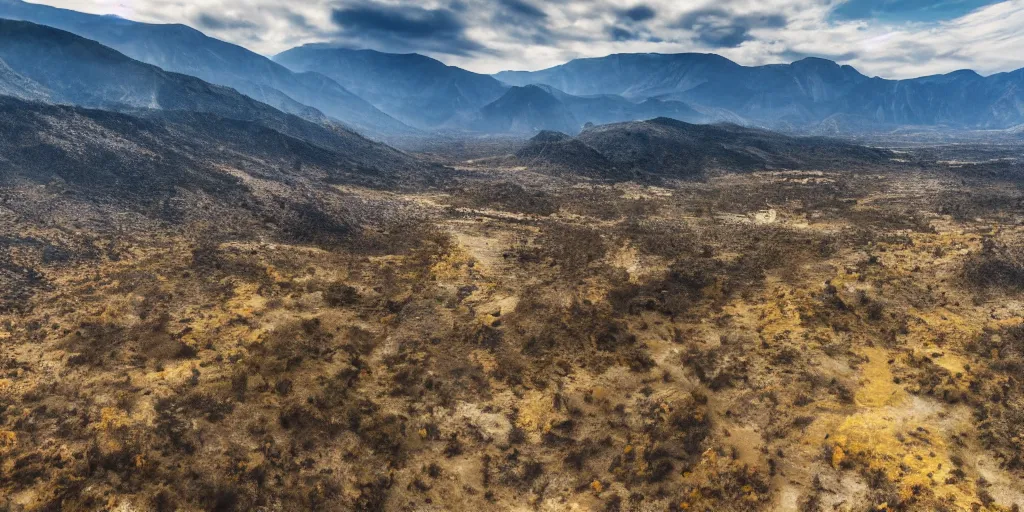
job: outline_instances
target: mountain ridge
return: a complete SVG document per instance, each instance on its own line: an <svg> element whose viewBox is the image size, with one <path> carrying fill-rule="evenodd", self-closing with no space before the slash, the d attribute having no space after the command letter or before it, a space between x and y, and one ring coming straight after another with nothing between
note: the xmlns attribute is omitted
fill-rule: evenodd
<svg viewBox="0 0 1024 512"><path fill-rule="evenodd" d="M895 80L866 76L852 67L812 56L787 64L743 66L715 54L653 54L622 54L577 60L535 72L502 72L493 76L511 85L542 83L561 89L570 94L618 94L631 98L653 98L682 101L697 109L724 109L750 121L770 127L808 130L838 113L867 118L875 129L905 125L934 125L962 129L1007 128L1024 122L1024 69L984 76L969 70L904 80Z"/></svg>
<svg viewBox="0 0 1024 512"><path fill-rule="evenodd" d="M483 108L502 98L512 86L546 85L580 99L562 100L578 124L619 122L667 116L688 121L732 121L748 125L798 133L827 133L837 135L888 132L918 125L951 131L1003 130L1024 124L1024 69L984 76L969 70L902 80L866 76L851 66L818 57L808 57L786 64L743 66L714 53L623 53L579 59L539 71L505 71L491 76L474 73L416 53L392 54L371 50L352 50L321 43L296 47L269 59L238 46L214 39L184 25L151 25L109 16L97 16L12 0L0 1L0 15L49 24L94 39L134 58L235 89L283 111L317 122L330 118L369 135L393 141L435 133L465 132L467 126L485 127ZM565 115L559 122L533 128L573 131ZM595 101L593 96L616 96L643 107L634 107L612 98ZM536 112L504 113L506 117L536 118Z"/></svg>
<svg viewBox="0 0 1024 512"><path fill-rule="evenodd" d="M353 163L362 166L414 170L420 166L408 155L329 122L320 124L283 112L227 87L211 84L193 76L166 71L155 66L134 60L113 49L71 33L47 26L26 22L0 19L0 59L12 73L28 81L37 88L45 90L49 101L91 108L126 111L144 117L152 115L151 110L205 113L245 122L251 122L331 151L351 154ZM0 75L0 87L7 83Z"/></svg>
<svg viewBox="0 0 1024 512"><path fill-rule="evenodd" d="M355 50L320 44L311 44L291 49L274 56L273 60L297 72L316 71L324 74L384 111L408 124L424 129L443 127L461 116L471 113L501 96L508 89L494 78L455 67L416 53L395 54L369 50Z"/></svg>
<svg viewBox="0 0 1024 512"><path fill-rule="evenodd" d="M861 146L823 137L794 137L774 132L727 123L711 124L694 124L668 118L657 118L652 120L617 123L586 128L577 137L551 132L541 132L516 153L516 158L561 172L573 172L616 181L630 180L640 177L669 178L691 178L725 170L739 172L770 170L846 169L882 164L893 157L889 151Z"/></svg>
<svg viewBox="0 0 1024 512"><path fill-rule="evenodd" d="M493 133L531 133L549 131L577 134L587 125L598 125L651 119L659 117L669 117L683 121L700 122L710 121L711 117L696 111L684 103L676 101L666 101L652 98L640 103L635 103L617 95L574 96L547 85L512 86L502 97L481 108L469 126L477 131Z"/></svg>
<svg viewBox="0 0 1024 512"><path fill-rule="evenodd" d="M312 120L325 115L372 136L416 133L413 129L385 114L333 81L296 74L267 58L242 47L210 37L195 29L181 24L153 24L137 22L118 17L94 15L16 0L0 1L0 18L18 19L62 29L96 41L135 59L171 71L196 76L208 82L231 87L284 111L298 115L311 115ZM309 112L311 107L323 113Z"/></svg>

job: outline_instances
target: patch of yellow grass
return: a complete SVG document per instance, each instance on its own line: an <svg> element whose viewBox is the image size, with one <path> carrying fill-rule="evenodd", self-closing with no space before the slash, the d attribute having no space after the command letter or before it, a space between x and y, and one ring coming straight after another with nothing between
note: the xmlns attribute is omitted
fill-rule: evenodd
<svg viewBox="0 0 1024 512"><path fill-rule="evenodd" d="M469 268L472 261L475 265L475 260L461 245L449 251L440 258L431 268L431 273L439 280L455 280L464 277Z"/></svg>
<svg viewBox="0 0 1024 512"><path fill-rule="evenodd" d="M556 418L556 414L553 410L552 403L552 397L540 391L534 390L529 390L518 403L519 409L519 415L516 422L517 426L532 434L539 435L549 430L552 424Z"/></svg>
<svg viewBox="0 0 1024 512"><path fill-rule="evenodd" d="M904 402L907 396L903 389L893 382L893 376L888 363L888 352L879 348L869 347L862 350L869 361L861 365L863 384L856 393L855 398L856 403L863 407L870 407L897 406Z"/></svg>
<svg viewBox="0 0 1024 512"><path fill-rule="evenodd" d="M16 433L11 431L2 430L0 433L0 454L9 452L17 446L18 441Z"/></svg>
<svg viewBox="0 0 1024 512"><path fill-rule="evenodd" d="M913 401L903 388L893 382L888 352L880 348L866 348L862 351L869 360L860 366L863 383L854 396L861 411L846 418L836 426L830 442L833 448L831 463L837 468L848 461L868 472L880 472L897 485L901 499L908 500L922 490L931 490L942 496L950 496L959 502L969 503L974 490L958 487L971 485L966 482L960 484L946 483L954 466L950 459L950 451L941 426L934 424L927 402Z"/></svg>
<svg viewBox="0 0 1024 512"><path fill-rule="evenodd" d="M941 491L941 495L969 495L946 481L954 467L949 456L949 448L941 435L927 428L915 426L919 424L907 418L898 418L899 411L884 408L869 410L849 417L840 425L833 439L834 445L832 462L836 467L848 459L871 471L881 471L888 479L896 484L903 499L910 499L915 493L915 488Z"/></svg>

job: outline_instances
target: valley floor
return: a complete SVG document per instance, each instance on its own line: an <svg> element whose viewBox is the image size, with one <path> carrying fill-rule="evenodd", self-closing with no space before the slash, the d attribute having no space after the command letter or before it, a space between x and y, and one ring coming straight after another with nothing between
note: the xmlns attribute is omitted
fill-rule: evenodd
<svg viewBox="0 0 1024 512"><path fill-rule="evenodd" d="M673 510L1016 510L1024 501L1024 205L1019 171L960 163L851 173L773 172L713 176L703 181L611 184L575 181L472 161L461 166L457 183L417 193L338 186L339 201L386 205L405 214L342 243L304 243L222 232L215 219L167 222L111 210L53 185L12 185L0 190L0 472L0 510Z"/></svg>

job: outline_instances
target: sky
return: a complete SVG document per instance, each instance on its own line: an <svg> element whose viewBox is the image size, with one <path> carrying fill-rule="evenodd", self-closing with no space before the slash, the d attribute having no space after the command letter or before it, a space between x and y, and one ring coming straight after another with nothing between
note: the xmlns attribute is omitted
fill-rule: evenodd
<svg viewBox="0 0 1024 512"><path fill-rule="evenodd" d="M636 52L678 53L685 52L717 53L745 65L791 62L807 56L825 57L854 67L868 75L902 79L969 69L987 74L1024 68L1024 0L444 0L46 0L32 1L97 14L114 14L137 21L187 24L210 35L270 56L301 44L327 42L347 47L422 53L451 64L482 73L543 69L577 58Z"/></svg>

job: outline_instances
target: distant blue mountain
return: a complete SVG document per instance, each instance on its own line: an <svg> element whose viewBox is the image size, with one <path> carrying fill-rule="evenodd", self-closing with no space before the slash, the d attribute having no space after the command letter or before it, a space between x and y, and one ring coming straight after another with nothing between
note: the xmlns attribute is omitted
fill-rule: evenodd
<svg viewBox="0 0 1024 512"><path fill-rule="evenodd" d="M745 67L719 56L708 54L620 54L600 58L574 60L566 64L535 72L503 72L494 76L509 85L547 84L573 95L615 94L635 100L650 99L682 101L702 113L721 118L732 115L736 121L776 128L840 131L874 129L908 125L944 126L959 129L1004 129L1024 123L1024 70L984 77L969 70L908 80L891 80L867 77L853 68L824 59L808 58L790 64Z"/></svg>
<svg viewBox="0 0 1024 512"><path fill-rule="evenodd" d="M225 117L245 120L285 116L285 114L229 88L210 84L191 76L168 72L154 66L133 60L108 47L65 31L28 22L0 19L0 68L7 71L13 90L0 89L9 95L30 99L113 110L137 109L180 110L212 113ZM38 91L39 96L26 98L25 91Z"/></svg>
<svg viewBox="0 0 1024 512"><path fill-rule="evenodd" d="M14 0L0 0L0 18L28 21L61 29L104 44L136 60L157 66L165 70L195 76L211 83L231 87L253 98L290 113L315 119L322 113L368 135L412 134L414 130L382 112L329 78L316 73L295 73L267 58L241 47L209 37L187 26L138 23L117 17L92 15Z"/></svg>
<svg viewBox="0 0 1024 512"><path fill-rule="evenodd" d="M102 43L134 59L234 89L281 110L319 123L326 117L374 137L415 136L429 132L531 132L550 130L578 133L584 125L646 120L661 117L699 123L724 121L749 126L831 135L889 130L909 126L959 130L1004 130L1024 125L1024 69L985 77L969 70L907 80L892 80L865 76L852 67L813 57L788 64L747 67L713 54L621 54L575 61L537 72L503 72L493 76L477 74L416 54L390 54L367 50L349 50L326 45L308 45L283 52L272 60L235 45L211 38L187 26L143 24L110 16L97 16L14 0L0 0L0 18L22 19L59 28ZM46 98L47 92L25 81L19 73L0 67L0 83L10 94L27 99Z"/></svg>
<svg viewBox="0 0 1024 512"><path fill-rule="evenodd" d="M638 104L616 95L574 96L547 85L512 86L501 98L483 107L468 125L475 131L494 133L536 133L542 131L553 131L577 135L588 123L596 125L632 121L646 120L661 117L693 122L708 122L708 118L681 102L650 99Z"/></svg>
<svg viewBox="0 0 1024 512"><path fill-rule="evenodd" d="M323 73L370 102L383 111L410 125L424 129L494 133L533 133L546 129L577 134L586 123L600 124L667 117L696 122L708 119L682 102L653 99L635 102L618 95L575 96L549 86L510 88L492 77L475 73L417 54L389 54L376 51L343 49L321 43L292 49L276 56L274 60L296 71Z"/></svg>
<svg viewBox="0 0 1024 512"><path fill-rule="evenodd" d="M476 131L496 133L504 132L519 133L534 133L547 130L569 133L578 133L583 125L573 114L569 107L548 90L539 86L529 85L522 87L513 87L505 95L482 108L478 116L471 125Z"/></svg>
<svg viewBox="0 0 1024 512"><path fill-rule="evenodd" d="M297 72L315 72L322 73L390 115L410 125L422 128L438 128L457 121L461 117L475 112L483 106L497 99L506 92L507 87L494 78L447 65L428 57L416 54L391 54L368 50L352 50L323 45L306 45L277 55L274 60Z"/></svg>
<svg viewBox="0 0 1024 512"><path fill-rule="evenodd" d="M618 95L606 94L587 96L574 96L548 85L540 85L539 87L551 94L569 109L575 118L585 124L589 123L599 125L632 121L648 120L661 117L696 123L711 121L710 117L698 112L685 103L679 101L663 100L652 98L639 102L635 102Z"/></svg>
<svg viewBox="0 0 1024 512"><path fill-rule="evenodd" d="M577 59L556 67L534 72L505 71L493 76L510 85L520 86L534 84L546 84L573 95L615 94L629 98L642 99L689 89L706 82L711 78L723 81L736 77L741 67L726 58L711 54L689 54L671 55L649 54L619 54L601 58Z"/></svg>

